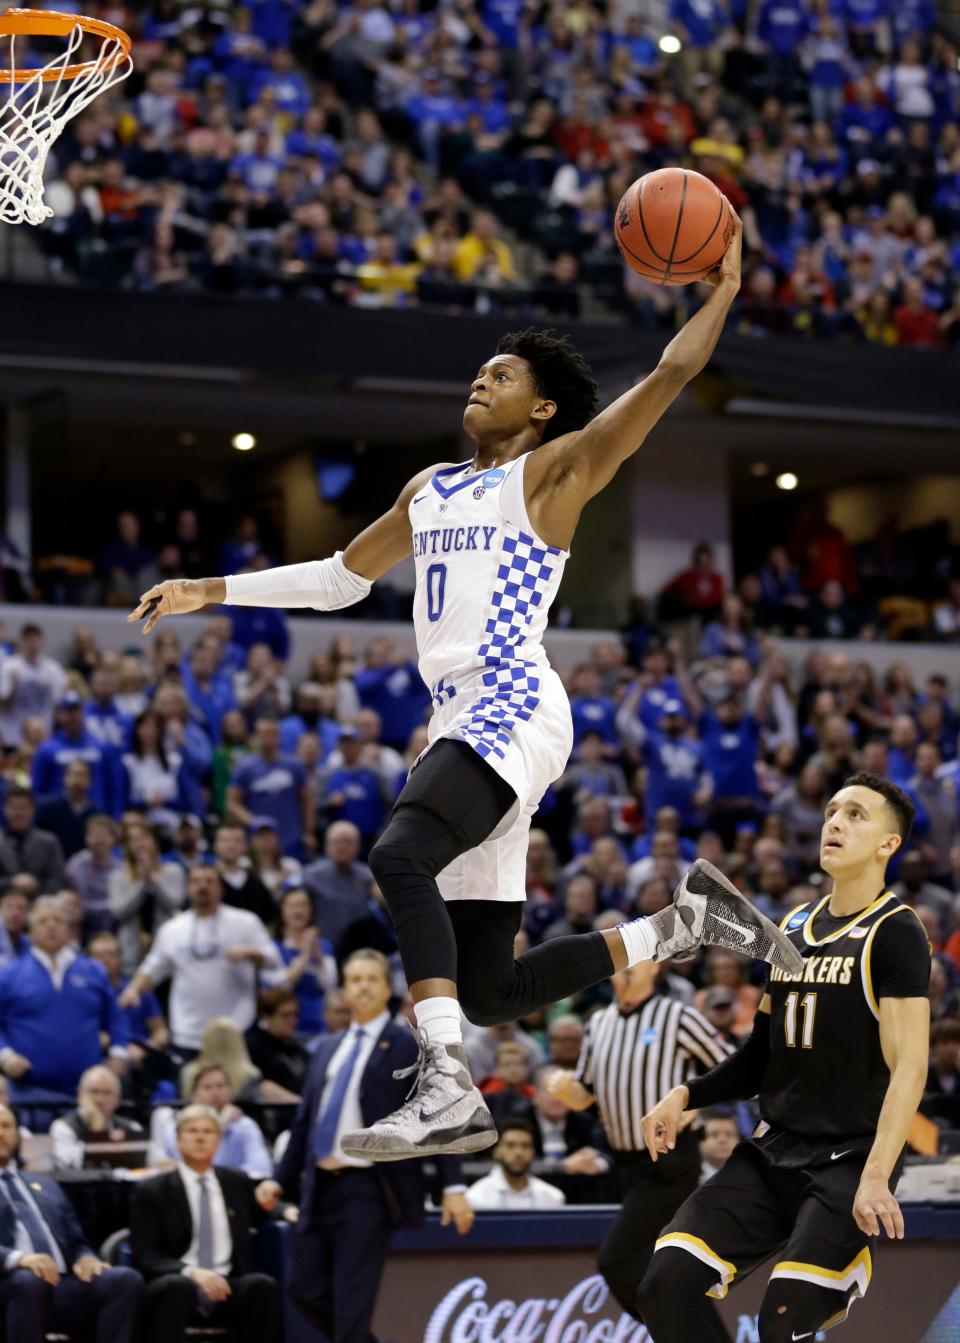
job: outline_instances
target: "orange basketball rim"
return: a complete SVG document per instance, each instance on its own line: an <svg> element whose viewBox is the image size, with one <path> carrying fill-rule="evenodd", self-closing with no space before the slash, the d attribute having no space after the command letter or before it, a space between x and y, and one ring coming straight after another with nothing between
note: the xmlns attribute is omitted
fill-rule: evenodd
<svg viewBox="0 0 960 1343"><path fill-rule="evenodd" d="M129 59L132 41L125 31L106 21L86 16L54 11L12 8L0 15L0 37L68 36L79 26L87 35L118 43L115 60ZM19 84L34 80L55 81L76 78L94 71L102 61L93 60L62 67L0 69L0 82Z"/></svg>

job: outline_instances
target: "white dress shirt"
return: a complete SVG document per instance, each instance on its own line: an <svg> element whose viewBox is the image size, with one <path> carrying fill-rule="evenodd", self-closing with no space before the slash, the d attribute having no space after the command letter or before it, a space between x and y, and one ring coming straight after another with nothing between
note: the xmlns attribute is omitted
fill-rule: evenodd
<svg viewBox="0 0 960 1343"><path fill-rule="evenodd" d="M62 1252L55 1236L36 1201L30 1188L30 1182L12 1163L3 1168L3 1172L12 1171L22 1194L32 1208L35 1215L45 1231L53 1251L53 1257L58 1269L62 1273L67 1273L67 1266ZM12 1272L18 1265L23 1256L37 1252L24 1225L17 1219L16 1226L14 1248L5 1258L3 1267L8 1272ZM6 1189L4 1180L0 1180L0 1192L13 1209L15 1217L17 1210Z"/></svg>
<svg viewBox="0 0 960 1343"><path fill-rule="evenodd" d="M175 916L158 929L151 951L140 968L155 985L171 977L170 1026L174 1045L199 1050L205 1025L214 1016L228 1016L243 1032L256 1020L257 967L247 960L237 963L228 961L223 952L234 945L260 952L263 969L279 969L281 964L278 950L260 919L254 913L222 905L215 915L199 917L191 910Z"/></svg>
<svg viewBox="0 0 960 1343"><path fill-rule="evenodd" d="M233 1257L233 1245L226 1205L221 1187L212 1166L203 1177L184 1163L178 1163L177 1169L184 1186L192 1218L192 1234L190 1244L182 1259L186 1269L198 1267L198 1240L201 1191L200 1184L202 1177L207 1182L213 1234L213 1261L212 1270L226 1277L231 1272Z"/></svg>
<svg viewBox="0 0 960 1343"><path fill-rule="evenodd" d="M323 1169L338 1169L346 1166L364 1168L371 1166L371 1162L346 1156L340 1148L342 1135L365 1128L361 1112L359 1094L363 1073L380 1036L390 1020L390 1012L384 1011L366 1024L352 1023L330 1060L327 1070L326 1080L314 1122L317 1123L325 1108L340 1068L346 1061L355 1046L357 1030L362 1030L365 1036L347 1088L337 1128L333 1152L319 1163Z"/></svg>
<svg viewBox="0 0 960 1343"><path fill-rule="evenodd" d="M501 1166L497 1165L490 1173L473 1184L466 1191L467 1200L475 1210L496 1211L529 1210L553 1210L565 1204L565 1196L561 1190L534 1176L528 1176L525 1187L517 1191L508 1182Z"/></svg>

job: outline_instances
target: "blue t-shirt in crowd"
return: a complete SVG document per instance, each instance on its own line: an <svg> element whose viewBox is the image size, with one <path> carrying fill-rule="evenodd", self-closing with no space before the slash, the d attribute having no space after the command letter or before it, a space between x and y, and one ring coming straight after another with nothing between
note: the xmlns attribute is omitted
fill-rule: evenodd
<svg viewBox="0 0 960 1343"><path fill-rule="evenodd" d="M86 730L97 742L114 747L121 751L128 749L132 737L133 719L122 712L112 703L105 706L93 700L85 707L84 716Z"/></svg>
<svg viewBox="0 0 960 1343"><path fill-rule="evenodd" d="M367 766L359 765L352 768L343 766L331 772L326 781L326 795L343 794L344 800L341 804L329 807L330 819L347 820L355 824L367 841L371 840L382 825L385 818L386 808L382 794L379 776Z"/></svg>
<svg viewBox="0 0 960 1343"><path fill-rule="evenodd" d="M884 13L884 0L843 0L843 15L847 24L859 27L867 27L879 23Z"/></svg>
<svg viewBox="0 0 960 1343"><path fill-rule="evenodd" d="M289 714L279 721L279 749L283 752L294 753L301 737L309 733L318 737L321 747L321 759L325 760L338 744L342 725L333 720L321 717L313 727L299 714Z"/></svg>
<svg viewBox="0 0 960 1343"><path fill-rule="evenodd" d="M912 755L907 755L898 748L891 746L888 755L887 777L893 782L902 787L913 777L916 772L915 762Z"/></svg>
<svg viewBox="0 0 960 1343"><path fill-rule="evenodd" d="M630 859L631 863L639 861L652 855L653 833L647 833L636 838L630 850ZM681 836L679 840L679 849L680 857L688 862L692 862L696 858L697 848L696 843L691 839Z"/></svg>
<svg viewBox="0 0 960 1343"><path fill-rule="evenodd" d="M679 700L683 702L679 684L675 676L669 675L646 691L641 695L639 711L640 721L647 730L658 730L664 704L669 700Z"/></svg>
<svg viewBox="0 0 960 1343"><path fill-rule="evenodd" d="M70 763L79 760L88 764L92 773L91 799L96 810L119 816L122 789L119 754L113 747L99 742L86 729L78 738L69 736L59 729L36 749L31 766L32 787L37 803L57 800L63 793L65 772Z"/></svg>
<svg viewBox="0 0 960 1343"><path fill-rule="evenodd" d="M484 25L496 36L498 48L514 49L518 46L520 23L526 5L524 0L483 0L482 15Z"/></svg>
<svg viewBox="0 0 960 1343"><path fill-rule="evenodd" d="M712 777L714 798L758 797L759 789L756 768L760 737L758 724L752 715L746 714L736 724L724 723L711 711L707 711L701 716L700 730L704 745L704 759L707 770Z"/></svg>
<svg viewBox="0 0 960 1343"><path fill-rule="evenodd" d="M150 1035L149 1021L164 1015L158 998L152 990L146 990L140 994L139 1002L136 1006L119 1009L126 1023L130 1041L146 1042ZM131 977L124 977L114 994L117 999L131 981Z"/></svg>
<svg viewBox="0 0 960 1343"><path fill-rule="evenodd" d="M699 48L712 45L718 37L721 29L727 22L727 9L717 0L670 0L669 17L673 22L686 28L693 46Z"/></svg>
<svg viewBox="0 0 960 1343"><path fill-rule="evenodd" d="M264 643L269 646L274 657L283 663L288 659L290 648L290 639L286 611L274 608L248 607L229 607L232 629L232 641L240 650L249 650L254 644Z"/></svg>
<svg viewBox="0 0 960 1343"><path fill-rule="evenodd" d="M704 766L704 747L700 741L686 736L672 738L662 731L652 730L647 733L643 747L643 757L648 773L646 800L646 814L651 821L659 809L666 806L675 807L680 815L682 828L696 824L699 815L692 799L700 784Z"/></svg>
<svg viewBox="0 0 960 1343"><path fill-rule="evenodd" d="M324 1031L326 1027L323 1017L325 991L321 986L314 971L309 967L300 977L293 989L298 1001L299 1011L297 1030L299 1035L315 1035ZM289 946L278 940L274 942L285 967L289 967L300 953L297 948ZM320 939L318 946L325 955L334 955L333 945L325 939Z"/></svg>
<svg viewBox="0 0 960 1343"><path fill-rule="evenodd" d="M616 709L612 700L605 697L575 696L570 702L571 713L573 722L573 740L575 746L579 744L586 732L599 733L606 744L616 746L618 742L615 725Z"/></svg>
<svg viewBox="0 0 960 1343"><path fill-rule="evenodd" d="M810 15L805 5L798 0L764 0L757 19L757 37L769 46L772 51L781 54L795 53L810 27Z"/></svg>
<svg viewBox="0 0 960 1343"><path fill-rule="evenodd" d="M305 767L299 759L289 754L279 754L274 760L267 760L258 754L246 758L238 765L231 778L231 784L242 791L244 805L257 816L271 817L276 823L281 844L285 853L296 856L300 853L302 837L302 816L301 791L306 786L307 776Z"/></svg>
<svg viewBox="0 0 960 1343"><path fill-rule="evenodd" d="M364 668L356 674L354 680L362 706L377 711L380 716L382 727L381 737L383 742L401 751L405 751L411 732L424 721L425 713L431 702L430 695L421 678L416 665L413 661L379 668Z"/></svg>

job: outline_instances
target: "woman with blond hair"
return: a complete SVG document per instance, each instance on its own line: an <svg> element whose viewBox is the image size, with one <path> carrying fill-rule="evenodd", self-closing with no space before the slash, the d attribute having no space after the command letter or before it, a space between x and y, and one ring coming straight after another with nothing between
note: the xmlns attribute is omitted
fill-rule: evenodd
<svg viewBox="0 0 960 1343"><path fill-rule="evenodd" d="M192 1096L197 1075L209 1067L220 1067L228 1079L233 1097L238 1101L254 1101L260 1098L261 1073L252 1063L243 1035L230 1017L216 1017L209 1020L203 1032L200 1053L182 1068L180 1078L181 1094L186 1100Z"/></svg>

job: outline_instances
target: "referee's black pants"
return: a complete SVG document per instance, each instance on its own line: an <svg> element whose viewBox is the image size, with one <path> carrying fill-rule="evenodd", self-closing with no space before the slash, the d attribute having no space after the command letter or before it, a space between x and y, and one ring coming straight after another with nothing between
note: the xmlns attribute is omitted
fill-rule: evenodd
<svg viewBox="0 0 960 1343"><path fill-rule="evenodd" d="M679 1134L674 1151L653 1163L646 1151L614 1153L622 1204L621 1209L600 1246L598 1268L624 1312L641 1321L637 1301L638 1289L653 1256L656 1239L686 1199L697 1187L700 1171L699 1142L690 1129Z"/></svg>

